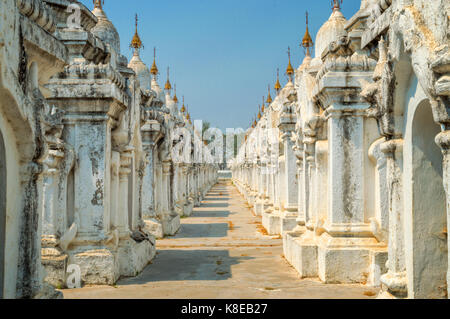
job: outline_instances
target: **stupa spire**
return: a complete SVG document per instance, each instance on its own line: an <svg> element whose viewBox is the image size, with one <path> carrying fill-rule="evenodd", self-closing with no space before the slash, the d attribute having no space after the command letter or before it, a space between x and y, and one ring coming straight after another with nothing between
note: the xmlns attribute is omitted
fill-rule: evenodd
<svg viewBox="0 0 450 319"><path fill-rule="evenodd" d="M289 82L292 82L292 75L294 74L294 70L291 63L291 56L290 47L288 47L288 51L287 52L289 61L288 66L286 70L286 74L287 74L289 78Z"/></svg>
<svg viewBox="0 0 450 319"><path fill-rule="evenodd" d="M281 89L281 85L279 79L279 68L277 68L277 80L275 84L274 88L277 94L278 96L278 94Z"/></svg>
<svg viewBox="0 0 450 319"><path fill-rule="evenodd" d="M183 115L186 111L185 103L185 99L183 95L182 100L183 101L182 106L180 110L182 114L183 112Z"/></svg>
<svg viewBox="0 0 450 319"><path fill-rule="evenodd" d="M169 91L169 93L172 88L169 77L170 71L170 67L168 67L167 70L167 80L165 86L165 90Z"/></svg>
<svg viewBox="0 0 450 319"><path fill-rule="evenodd" d="M176 103L178 103L178 100L176 92L176 84L174 84L174 92L173 101Z"/></svg>
<svg viewBox="0 0 450 319"><path fill-rule="evenodd" d="M134 49L134 54L137 55L139 54L139 50L144 47L142 42L139 36L138 31L138 16L136 13L135 20L135 33L133 37L131 42L130 47Z"/></svg>
<svg viewBox="0 0 450 319"><path fill-rule="evenodd" d="M93 0L94 6L94 8L102 9L102 7L104 4L104 0Z"/></svg>
<svg viewBox="0 0 450 319"><path fill-rule="evenodd" d="M333 10L334 11L338 10L338 12L341 8L341 6L343 2L343 0L332 0Z"/></svg>
<svg viewBox="0 0 450 319"><path fill-rule="evenodd" d="M152 66L150 72L154 77L156 79L157 74L158 76L159 71L156 65L156 47L154 47L154 58Z"/></svg>
<svg viewBox="0 0 450 319"><path fill-rule="evenodd" d="M262 104L261 109L263 113L265 109L265 98L263 95L262 100Z"/></svg>
<svg viewBox="0 0 450 319"><path fill-rule="evenodd" d="M271 96L270 87L270 83L268 86L268 96L266 102L269 106L273 101ZM264 105L263 106L264 108ZM264 110L263 111L264 113Z"/></svg>
<svg viewBox="0 0 450 319"><path fill-rule="evenodd" d="M311 48L313 47L313 43L312 38L309 32L309 23L308 12L306 12L306 31L304 36L302 42L301 46L306 50L306 54L307 56L311 56Z"/></svg>

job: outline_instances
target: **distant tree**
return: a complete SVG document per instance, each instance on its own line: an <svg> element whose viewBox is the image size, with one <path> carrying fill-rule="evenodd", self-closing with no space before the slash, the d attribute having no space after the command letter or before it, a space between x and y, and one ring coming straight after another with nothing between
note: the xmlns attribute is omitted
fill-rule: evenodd
<svg viewBox="0 0 450 319"><path fill-rule="evenodd" d="M203 136L206 131L211 127L211 124L208 122L203 122L202 135Z"/></svg>

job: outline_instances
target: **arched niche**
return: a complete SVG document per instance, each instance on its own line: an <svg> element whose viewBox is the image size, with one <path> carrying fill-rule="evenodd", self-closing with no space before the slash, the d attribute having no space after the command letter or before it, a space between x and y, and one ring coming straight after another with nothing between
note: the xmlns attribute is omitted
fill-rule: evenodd
<svg viewBox="0 0 450 319"><path fill-rule="evenodd" d="M434 121L430 102L426 99L422 99L413 110L407 110L414 112L408 119L411 124L407 124L406 142L412 144L406 149L405 160L405 252L408 281L408 298L442 298L446 296L447 289L446 278L448 261L447 256L447 242L445 231L447 226L446 205L446 198L443 183L442 156L441 150L434 141L436 136L440 131L440 127Z"/></svg>
<svg viewBox="0 0 450 319"><path fill-rule="evenodd" d="M0 299L3 299L4 289L5 265L5 254L6 232L6 196L7 198L6 189L7 184L6 167L6 152L5 145L2 132L0 130Z"/></svg>
<svg viewBox="0 0 450 319"><path fill-rule="evenodd" d="M25 271L24 262L19 262L23 256L23 252L31 247L32 241L25 237L24 225L26 225L24 210L25 205L38 202L35 196L24 197L25 189L30 183L29 165L32 161L35 149L34 135L29 123L24 117L21 108L16 101L20 101L20 97L16 96L0 84L0 125L2 149L0 152L2 169L0 178L1 182L0 189L0 220L8 222L0 226L3 233L0 238L1 256L2 277L1 290L3 298L15 298L22 293L22 288L25 283L24 275ZM33 238L36 233L26 234Z"/></svg>

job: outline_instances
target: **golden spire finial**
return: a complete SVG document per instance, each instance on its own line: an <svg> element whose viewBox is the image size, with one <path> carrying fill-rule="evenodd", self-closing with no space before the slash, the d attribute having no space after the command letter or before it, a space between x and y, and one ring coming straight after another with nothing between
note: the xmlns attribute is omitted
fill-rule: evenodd
<svg viewBox="0 0 450 319"><path fill-rule="evenodd" d="M292 75L294 74L294 70L291 64L291 58L290 47L288 47L288 53L287 51L289 60L288 66L286 70L286 74L288 75L290 83L291 81L292 83Z"/></svg>
<svg viewBox="0 0 450 319"><path fill-rule="evenodd" d="M304 36L302 42L301 46L305 49L306 49L306 55L309 56L311 55L310 49L313 47L313 42L309 32L309 25L308 12L306 12L306 31Z"/></svg>
<svg viewBox="0 0 450 319"><path fill-rule="evenodd" d="M151 68L150 73L155 77L157 76L159 71L158 70L157 66L156 65L156 47L154 47L154 57L153 64Z"/></svg>
<svg viewBox="0 0 450 319"><path fill-rule="evenodd" d="M258 118L258 120L260 120L262 116L261 113L261 111L259 111L257 116Z"/></svg>
<svg viewBox="0 0 450 319"><path fill-rule="evenodd" d="M170 91L172 88L169 78L170 69L168 66L167 71L167 80L165 86L165 90Z"/></svg>
<svg viewBox="0 0 450 319"><path fill-rule="evenodd" d="M192 124L190 113L188 111L186 118L188 120L189 124Z"/></svg>
<svg viewBox="0 0 450 319"><path fill-rule="evenodd" d="M104 5L104 0L93 0L94 6L94 8L102 9L102 5Z"/></svg>
<svg viewBox="0 0 450 319"><path fill-rule="evenodd" d="M134 48L135 49L135 53L137 53L139 49L143 48L143 45L141 40L138 34L138 16L136 13L135 20L135 33L132 39L130 46L130 48Z"/></svg>
<svg viewBox="0 0 450 319"><path fill-rule="evenodd" d="M182 98L183 103L181 108L180 111L184 114L186 111L185 102L184 95Z"/></svg>
<svg viewBox="0 0 450 319"><path fill-rule="evenodd" d="M341 8L341 4L343 3L343 0L332 0L333 10L333 11L338 10L342 9Z"/></svg>
<svg viewBox="0 0 450 319"><path fill-rule="evenodd" d="M173 101L176 103L178 103L178 99L176 93L176 84L174 84L174 92Z"/></svg>
<svg viewBox="0 0 450 319"><path fill-rule="evenodd" d="M279 68L277 68L277 79L276 83L274 87L277 94L278 94L281 88L281 85L279 79Z"/></svg>
<svg viewBox="0 0 450 319"><path fill-rule="evenodd" d="M261 108L264 113L265 107L265 98L263 95L262 100L262 107Z"/></svg>
<svg viewBox="0 0 450 319"><path fill-rule="evenodd" d="M268 86L268 96L266 102L269 106L272 102L273 102L270 91L270 83ZM264 113L264 110L263 111Z"/></svg>

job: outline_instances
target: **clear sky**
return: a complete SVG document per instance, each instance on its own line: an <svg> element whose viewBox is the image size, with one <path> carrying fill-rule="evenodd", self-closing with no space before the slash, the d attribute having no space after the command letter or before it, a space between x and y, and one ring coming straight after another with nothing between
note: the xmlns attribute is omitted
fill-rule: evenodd
<svg viewBox="0 0 450 319"><path fill-rule="evenodd" d="M158 0L105 0L104 10L117 29L120 35L122 53L130 59L132 55L129 44L134 33L134 19L136 12L139 17L139 32L144 45L141 57L150 67L153 59L153 46L157 47L157 63L160 73L159 85L165 84L167 65L171 70L171 82L177 84L177 95L180 99L184 95L192 118L210 122L213 127L218 127L222 129L240 127L246 129L257 112L263 96L267 96L267 87L270 82L273 97L273 86L276 80L276 70L279 66L282 86L286 83L285 71L288 61L286 48L291 47L293 68L299 67L304 56L304 51L299 46L305 31L305 11L309 11L310 31L314 41L318 29L329 17L332 11L331 0ZM343 15L348 19L358 11L361 0L345 0L342 6ZM92 0L81 0L88 8L93 9Z"/></svg>

